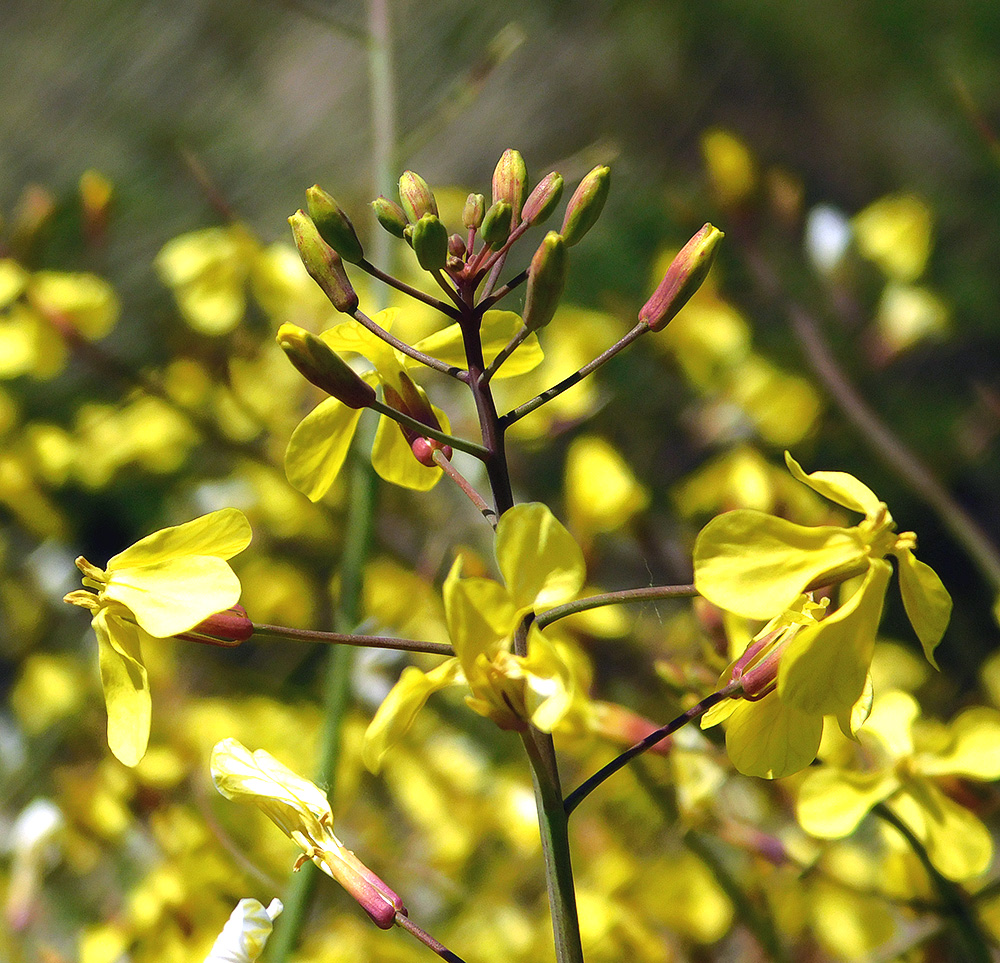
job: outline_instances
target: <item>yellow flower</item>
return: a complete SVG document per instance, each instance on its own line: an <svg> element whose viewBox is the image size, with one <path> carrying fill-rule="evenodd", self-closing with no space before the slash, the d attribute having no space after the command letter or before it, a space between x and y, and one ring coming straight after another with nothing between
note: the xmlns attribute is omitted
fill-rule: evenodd
<svg viewBox="0 0 1000 963"><path fill-rule="evenodd" d="M808 713L842 714L862 696L892 567L884 556L895 556L904 608L930 662L934 664L933 652L949 621L952 600L934 571L913 556L917 537L911 532L897 534L889 510L868 488L852 476L841 472L817 472L807 475L787 452L786 463L795 478L835 503L865 516L856 527L821 526L807 527L753 510L736 510L714 518L699 534L694 551L695 586L705 598L722 608L750 619L768 619L789 609L803 592L843 581L840 606L833 614L799 631L784 652L778 675L778 691L782 700Z"/></svg>
<svg viewBox="0 0 1000 963"><path fill-rule="evenodd" d="M990 832L976 816L941 790L957 779L995 780L1000 777L1000 713L987 707L966 709L949 725L920 720L920 707L910 694L892 690L876 699L870 717L859 736L860 744L846 746L852 757L861 755L861 766L852 765L853 757L842 766L831 765L810 772L800 786L797 807L798 822L812 835L834 839L849 836L875 804L883 801L923 842L933 863L945 876L960 881L980 875L988 868L993 853Z"/></svg>
<svg viewBox="0 0 1000 963"><path fill-rule="evenodd" d="M224 509L145 537L111 559L104 571L81 557L76 560L85 588L65 595L65 601L91 610L99 645L100 668L108 714L108 741L113 754L126 765L135 766L145 753L150 727L150 699L147 676L141 655L141 642L149 637L165 638L186 632L205 619L234 605L239 599L241 585L226 560L245 549L251 538L250 526L243 514L235 509Z"/></svg>
<svg viewBox="0 0 1000 963"><path fill-rule="evenodd" d="M273 929L273 920L284 910L280 900L275 899L265 908L258 900L249 898L240 900L215 941L204 963L254 963L260 956Z"/></svg>
<svg viewBox="0 0 1000 963"><path fill-rule="evenodd" d="M297 871L309 859L320 869L343 886L361 905L376 924L383 928L391 928L397 912L407 913L400 898L350 852L333 833L333 817L328 798L316 785L297 775L264 750L251 751L232 738L220 741L213 749L211 760L212 777L218 791L228 799L253 802L291 839L304 850L294 866Z"/></svg>
<svg viewBox="0 0 1000 963"><path fill-rule="evenodd" d="M456 655L427 673L408 666L375 715L365 735L363 757L370 770L377 771L387 750L409 729L417 712L432 693L451 685L466 684L471 691L465 700L473 710L494 720L503 729L524 730L529 723L549 733L584 696L578 686L578 674L556 644L534 625L528 631L526 657L512 652L514 634L526 614L540 612L574 598L585 580L585 563L579 546L546 506L540 503L527 503L510 508L501 518L496 531L496 556L505 584L483 577L463 577L459 558L444 582L443 593L448 629Z"/></svg>
<svg viewBox="0 0 1000 963"><path fill-rule="evenodd" d="M362 413L333 398L327 398L302 420L290 438L285 458L286 474L291 484L315 502L324 496L334 482L344 462ZM361 376L370 383L384 385L405 399L411 390L423 394L408 373L422 365L393 348L354 320L338 324L319 335L333 351L358 353L373 365L374 370ZM440 469L419 464L400 428L387 417L381 416L372 451L372 466L385 481L416 490L430 490L442 474ZM488 364L521 328L521 319L508 311L489 311L484 314L481 332L485 360ZM460 369L467 365L459 324L453 324L417 342L413 347ZM511 377L533 369L543 357L535 335L531 335L502 367L496 377ZM391 308L377 314L373 320L385 330L390 329L399 310ZM431 407L445 433L451 430L447 418L440 409Z"/></svg>

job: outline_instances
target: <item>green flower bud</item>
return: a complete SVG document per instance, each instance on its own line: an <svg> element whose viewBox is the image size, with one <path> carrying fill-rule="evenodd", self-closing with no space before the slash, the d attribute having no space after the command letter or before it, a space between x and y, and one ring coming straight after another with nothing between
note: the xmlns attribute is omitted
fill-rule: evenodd
<svg viewBox="0 0 1000 963"><path fill-rule="evenodd" d="M470 230L478 230L482 224L485 211L485 199L484 195L475 193L470 193L466 201L463 211L463 225Z"/></svg>
<svg viewBox="0 0 1000 963"><path fill-rule="evenodd" d="M414 223L426 214L438 215L438 209L433 193L425 180L417 174L411 171L405 171L399 181L399 192L403 209L410 222Z"/></svg>
<svg viewBox="0 0 1000 963"><path fill-rule="evenodd" d="M372 202L373 210L380 225L391 234L399 238L403 238L407 222L405 213L401 207L385 197L381 195Z"/></svg>
<svg viewBox="0 0 1000 963"><path fill-rule="evenodd" d="M563 237L551 230L545 237L533 256L528 272L523 322L529 331L536 331L550 322L558 306L565 285L568 262L567 246Z"/></svg>
<svg viewBox="0 0 1000 963"><path fill-rule="evenodd" d="M579 242L597 220L604 206L610 186L610 167L598 165L579 184L567 206L561 231L567 246L572 246Z"/></svg>
<svg viewBox="0 0 1000 963"><path fill-rule="evenodd" d="M485 243L496 249L500 248L506 241L510 234L512 226L513 209L509 202L501 200L494 203L487 211L484 217L480 233Z"/></svg>
<svg viewBox="0 0 1000 963"><path fill-rule="evenodd" d="M702 284L710 269L718 242L725 236L722 232L707 222L687 243L672 261L663 279L652 296L640 310L638 318L653 331L659 331L671 321Z"/></svg>
<svg viewBox="0 0 1000 963"><path fill-rule="evenodd" d="M431 272L439 270L445 266L448 254L448 235L446 227L435 214L425 214L416 221L412 229L411 243L420 265L423 269Z"/></svg>
<svg viewBox="0 0 1000 963"><path fill-rule="evenodd" d="M322 238L310 217L304 211L300 210L288 218L300 257L307 271L320 287L337 310L352 315L359 305L359 299L350 283L340 257Z"/></svg>
<svg viewBox="0 0 1000 963"><path fill-rule="evenodd" d="M343 259L352 263L359 263L364 257L363 249L354 227L347 215L333 197L316 184L307 190L307 203L309 214L321 236Z"/></svg>
<svg viewBox="0 0 1000 963"><path fill-rule="evenodd" d="M522 203L528 180L526 165L519 152L512 149L506 149L501 157L494 171L492 182L492 198L494 203L503 200L508 202L512 209L512 223L516 224L520 221Z"/></svg>
<svg viewBox="0 0 1000 963"><path fill-rule="evenodd" d="M276 340L298 371L309 381L349 407L355 409L368 408L376 396L374 389L360 378L324 341L299 326L285 322L279 328Z"/></svg>
<svg viewBox="0 0 1000 963"><path fill-rule="evenodd" d="M552 172L544 177L533 190L525 202L522 212L522 221L530 225L535 225L543 222L551 215L561 198L564 186L564 180L561 174Z"/></svg>

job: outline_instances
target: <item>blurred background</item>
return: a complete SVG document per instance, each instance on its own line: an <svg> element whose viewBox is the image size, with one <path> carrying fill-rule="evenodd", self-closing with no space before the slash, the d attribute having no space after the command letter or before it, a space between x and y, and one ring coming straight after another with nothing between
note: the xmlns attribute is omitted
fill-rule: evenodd
<svg viewBox="0 0 1000 963"><path fill-rule="evenodd" d="M562 328L554 322L551 344L607 345L603 331L627 331L673 253L706 220L727 231L708 291L691 304L692 326L616 358L600 375L598 394L580 409L563 411L511 449L520 497L549 500L586 545L595 583L607 589L688 579L691 539L710 514L735 504L725 492L693 495L683 482L747 445L774 467L788 446L806 469L836 468L855 473L887 502L901 529L919 532L919 556L939 572L957 604L927 699L946 714L985 695L979 671L997 647L1000 436L1000 6L996 2L784 0L513 0L488 4L400 1L392 5L397 171L412 167L436 187L488 193L493 166L505 147L521 150L534 183L552 168L565 174L568 190L597 163L613 166L612 192L600 223L573 252ZM113 336L102 343L124 367L181 378L167 363L179 356L237 385L227 358L255 363L278 316L258 294L247 300L244 328L219 335L185 326L183 295L156 258L170 239L204 229L241 224L261 247L290 240L286 220L316 181L335 194L367 242L377 229L366 205L375 196L366 16L361 3L317 0L5 1L0 10L0 252L33 271L91 272L111 282L122 309ZM33 421L58 426L84 446L112 445L80 420L81 401L117 407L128 391L93 359L45 377L6 371L0 417L0 516L4 571L0 658L5 694L22 691L14 713L41 760L88 756L70 730L75 704L56 712L62 730L24 720L30 653L71 651L91 673L80 613L61 611L61 593L75 587L72 556L82 553L99 564L146 532L246 495L228 476L218 439L178 440L176 457L121 455L96 483L80 466L54 468L54 434L29 429ZM264 620L304 626L329 620L343 495L334 490L325 515L259 490L252 500L261 557L238 572ZM239 651L161 663L159 686L180 704L192 693L225 694L234 658L245 689L315 703L316 656ZM453 541L484 545L463 503L387 490L376 542L398 564L433 579ZM643 644L669 659L672 622L656 608L634 632L640 644L625 651L595 628L590 651L607 692L656 714L660 696ZM568 452L581 435L603 439L627 460L638 496L603 519L574 501L566 486ZM299 396L262 429L220 429L240 453L279 464L289 432L308 405ZM111 184L112 198L96 227L79 195L83 172L96 171ZM21 746L4 757L18 805L40 784ZM804 315L837 363L832 380L793 322ZM885 633L917 650L897 595L890 594ZM900 471L884 453L902 444L928 472ZM102 738L100 693L88 675L90 734ZM247 368L281 408L285 382ZM854 398L888 428L891 441L861 424ZM368 614L390 625L389 600L372 598ZM362 679L359 699L370 711L381 688ZM438 539L421 548L425 520Z"/></svg>

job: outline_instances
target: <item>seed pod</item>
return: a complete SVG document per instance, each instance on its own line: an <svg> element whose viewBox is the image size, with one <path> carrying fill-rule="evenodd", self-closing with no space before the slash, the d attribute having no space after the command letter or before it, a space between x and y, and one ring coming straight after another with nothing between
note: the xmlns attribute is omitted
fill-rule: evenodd
<svg viewBox="0 0 1000 963"><path fill-rule="evenodd" d="M493 204L487 211L484 217L480 233L485 243L497 249L503 246L511 232L513 210L508 201L500 200Z"/></svg>
<svg viewBox="0 0 1000 963"><path fill-rule="evenodd" d="M306 191L308 211L322 238L345 260L352 263L360 263L364 257L363 248L353 225L347 215L333 197L316 184Z"/></svg>
<svg viewBox="0 0 1000 963"><path fill-rule="evenodd" d="M448 234L445 226L435 214L425 214L413 225L411 243L420 265L425 270L433 272L442 269L446 264L448 253Z"/></svg>
<svg viewBox="0 0 1000 963"><path fill-rule="evenodd" d="M376 396L374 389L364 381L321 339L296 325L285 322L279 328L276 340L298 371L309 381L349 407L355 409L368 408Z"/></svg>
<svg viewBox="0 0 1000 963"><path fill-rule="evenodd" d="M511 149L506 149L501 157L494 171L492 182L492 198L494 203L501 200L508 201L512 210L512 224L516 225L520 221L522 203L528 180L525 162L518 151Z"/></svg>
<svg viewBox="0 0 1000 963"><path fill-rule="evenodd" d="M359 305L359 299L350 283L339 255L323 240L311 218L304 211L300 210L288 218L300 257L307 271L320 287L337 310L352 315Z"/></svg>
<svg viewBox="0 0 1000 963"><path fill-rule="evenodd" d="M372 206L379 224L392 235L402 239L408 223L405 213L401 207L385 197L381 195L372 202Z"/></svg>
<svg viewBox="0 0 1000 963"><path fill-rule="evenodd" d="M403 209L409 221L413 224L426 214L438 215L438 209L433 193L425 180L419 175L411 171L405 171L399 181L399 193Z"/></svg>
<svg viewBox="0 0 1000 963"><path fill-rule="evenodd" d="M606 166L597 166L578 185L567 206L561 231L567 246L572 246L579 242L595 223L603 209L610 187L610 168Z"/></svg>
<svg viewBox="0 0 1000 963"><path fill-rule="evenodd" d="M551 172L543 178L533 190L525 202L522 211L522 221L530 225L540 224L550 216L559 202L564 188L564 181L562 175L556 172Z"/></svg>
<svg viewBox="0 0 1000 963"><path fill-rule="evenodd" d="M567 247L563 238L557 232L549 231L533 256L528 272L523 322L529 331L536 331L550 322L558 306L565 285L568 262Z"/></svg>
<svg viewBox="0 0 1000 963"><path fill-rule="evenodd" d="M652 296L640 310L638 318L653 331L659 331L671 321L703 283L713 262L717 245L724 236L722 232L707 222L685 245L672 261L663 279Z"/></svg>

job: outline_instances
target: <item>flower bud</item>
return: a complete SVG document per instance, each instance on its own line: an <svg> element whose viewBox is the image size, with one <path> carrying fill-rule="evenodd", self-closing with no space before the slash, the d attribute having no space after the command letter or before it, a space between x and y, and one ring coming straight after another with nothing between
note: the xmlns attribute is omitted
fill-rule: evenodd
<svg viewBox="0 0 1000 963"><path fill-rule="evenodd" d="M663 279L652 296L640 310L638 317L651 331L659 331L676 315L703 283L710 269L718 243L725 234L710 224L705 224L687 243L672 261Z"/></svg>
<svg viewBox="0 0 1000 963"><path fill-rule="evenodd" d="M606 201L610 186L610 168L606 166L597 166L578 185L567 206L561 232L567 246L572 246L579 242L597 220Z"/></svg>
<svg viewBox="0 0 1000 963"><path fill-rule="evenodd" d="M513 210L509 202L501 200L494 203L487 211L484 217L480 233L485 243L496 249L501 248L511 233Z"/></svg>
<svg viewBox="0 0 1000 963"><path fill-rule="evenodd" d="M542 223L551 215L561 198L564 186L564 180L561 174L552 172L544 177L533 190L525 202L522 211L522 221L530 225Z"/></svg>
<svg viewBox="0 0 1000 963"><path fill-rule="evenodd" d="M523 322L529 331L536 331L550 322L558 306L566 281L568 259L566 242L557 232L549 231L533 256L528 272Z"/></svg>
<svg viewBox="0 0 1000 963"><path fill-rule="evenodd" d="M462 217L464 226L469 230L478 230L482 224L485 211L485 199L484 195L475 193L470 193L465 203Z"/></svg>
<svg viewBox="0 0 1000 963"><path fill-rule="evenodd" d="M407 222L406 215L401 207L385 197L381 195L372 202L373 210L380 225L391 234L399 238L403 238Z"/></svg>
<svg viewBox="0 0 1000 963"><path fill-rule="evenodd" d="M426 395L420 387L416 385L406 372L402 370L398 377L398 389L387 383L383 384L383 391L386 403L393 408L430 427L440 430L441 425ZM453 453L451 447L436 440L424 437L407 425L398 424L414 455L420 463L428 467L434 467L433 451L438 448L444 453L446 458L451 459Z"/></svg>
<svg viewBox="0 0 1000 963"><path fill-rule="evenodd" d="M510 204L512 211L512 223L516 225L520 221L522 203L528 179L525 162L518 151L511 149L506 149L501 157L494 171L492 182L492 198L494 203L503 200Z"/></svg>
<svg viewBox="0 0 1000 963"><path fill-rule="evenodd" d="M289 218L296 246L306 270L320 287L337 310L352 315L359 305L358 297L350 283L340 257L321 237L315 225L306 213L300 210Z"/></svg>
<svg viewBox="0 0 1000 963"><path fill-rule="evenodd" d="M235 647L253 636L254 627L243 606L237 604L224 611L216 613L199 623L187 632L177 635L179 639L224 647Z"/></svg>
<svg viewBox="0 0 1000 963"><path fill-rule="evenodd" d="M445 225L435 214L425 214L417 220L412 229L411 242L414 252L421 267L425 270L433 272L441 269L445 266L448 254L448 234Z"/></svg>
<svg viewBox="0 0 1000 963"><path fill-rule="evenodd" d="M437 467L433 457L434 451L440 450L446 459L451 460L453 453L451 446L442 444L436 440L423 437L417 437L412 442L410 446L416 460L426 467Z"/></svg>
<svg viewBox="0 0 1000 963"><path fill-rule="evenodd" d="M448 252L452 257L459 258L464 258L467 252L465 240L458 234L451 234L448 240Z"/></svg>
<svg viewBox="0 0 1000 963"><path fill-rule="evenodd" d="M360 263L364 257L363 248L352 223L347 215L333 197L316 184L307 190L307 203L309 214L317 228L321 237L345 260L352 263Z"/></svg>
<svg viewBox="0 0 1000 963"><path fill-rule="evenodd" d="M367 408L375 398L375 390L360 378L324 341L299 326L285 322L278 328L277 341L298 371L309 381L349 407L355 409Z"/></svg>
<svg viewBox="0 0 1000 963"><path fill-rule="evenodd" d="M438 215L438 209L433 193L425 180L417 174L411 171L405 171L399 181L399 192L403 210L411 223L415 223L426 214Z"/></svg>

